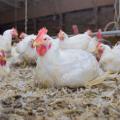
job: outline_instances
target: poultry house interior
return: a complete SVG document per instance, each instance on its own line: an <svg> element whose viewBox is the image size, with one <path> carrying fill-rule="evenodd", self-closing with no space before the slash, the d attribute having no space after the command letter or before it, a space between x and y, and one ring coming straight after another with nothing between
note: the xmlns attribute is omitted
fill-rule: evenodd
<svg viewBox="0 0 120 120"><path fill-rule="evenodd" d="M87 2L83 0L16 0L0 0L0 15L1 13L0 22L0 120L119 120L120 116L120 0L87 0Z"/></svg>

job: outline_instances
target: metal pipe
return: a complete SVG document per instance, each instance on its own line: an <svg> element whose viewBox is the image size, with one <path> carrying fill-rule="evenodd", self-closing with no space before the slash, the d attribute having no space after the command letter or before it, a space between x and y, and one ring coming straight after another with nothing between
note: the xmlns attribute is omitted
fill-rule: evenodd
<svg viewBox="0 0 120 120"><path fill-rule="evenodd" d="M120 30L116 30L114 31L105 31L100 33L104 36L105 35L108 36L106 35L111 36L120 36ZM94 36L98 33L96 32L92 34L94 35Z"/></svg>
<svg viewBox="0 0 120 120"><path fill-rule="evenodd" d="M100 33L104 36L111 36L115 37L116 36L120 36L120 30L117 30L113 31L108 31L102 32ZM96 36L98 32L94 32L93 35L94 36ZM68 35L68 37L72 37L76 35ZM56 38L56 36L52 36L52 38Z"/></svg>

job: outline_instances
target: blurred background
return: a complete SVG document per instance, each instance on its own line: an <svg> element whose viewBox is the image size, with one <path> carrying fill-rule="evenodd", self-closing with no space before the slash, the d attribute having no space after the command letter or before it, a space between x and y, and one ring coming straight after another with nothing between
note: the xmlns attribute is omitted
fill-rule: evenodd
<svg viewBox="0 0 120 120"><path fill-rule="evenodd" d="M23 31L29 34L33 33L37 33L38 29L41 27L45 26L49 29L49 33L52 35L56 35L56 32L57 34L59 28L61 28L70 35L72 32L72 27L76 24L80 32L82 32L89 28L95 31L99 28L110 30L113 29L119 29L119 25L116 23L119 23L119 0L0 0L0 16L1 14L0 21L0 33L13 26L15 26L19 31Z"/></svg>

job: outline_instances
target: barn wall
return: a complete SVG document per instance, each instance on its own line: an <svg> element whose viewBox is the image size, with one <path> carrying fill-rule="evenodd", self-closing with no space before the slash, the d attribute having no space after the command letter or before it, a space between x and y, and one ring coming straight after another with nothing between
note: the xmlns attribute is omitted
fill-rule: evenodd
<svg viewBox="0 0 120 120"><path fill-rule="evenodd" d="M82 32L89 28L95 31L99 28L103 28L104 30L105 25L109 22L113 20L114 16L114 10L112 6L107 6L103 7L100 7L98 10L97 17L97 21L96 19L96 15L95 17L94 10L92 9L84 10L76 12L72 12L65 15L65 19L64 24L66 27L65 31L66 30L69 33L71 33L72 29L71 31L71 27L73 24L77 24L79 28L79 31Z"/></svg>
<svg viewBox="0 0 120 120"><path fill-rule="evenodd" d="M110 5L114 3L114 0L97 0L96 3L94 1L96 0L85 0L87 1L81 0L40 0L39 2L35 4L35 3L30 6L29 5L28 12L28 18L33 18L42 16L46 16L55 14L69 12L79 10L91 8L93 8L95 4L98 6ZM1 24L6 23L8 23L14 21L14 12L12 11L8 11L4 14L3 12L1 19L0 17L0 22ZM22 8L18 9L17 10L17 20L21 20L24 19L24 5Z"/></svg>
<svg viewBox="0 0 120 120"><path fill-rule="evenodd" d="M67 33L71 34L71 27L73 24L77 24L79 27L80 32L82 32L86 30L87 28L91 28L95 31L98 27L104 28L104 27L109 21L113 20L114 13L113 4L113 0L97 0L96 6L97 4L98 8L98 16L96 21L96 19L95 12L93 8L94 4L94 0L87 0L87 2L85 2L82 0L58 0L60 1L53 4L52 0L44 0L44 2L42 2L36 5L34 3L34 5L29 7L28 18L29 16L28 23L28 33L37 33L37 30L41 27L46 26L49 30L50 34L55 35L59 26L59 13L62 13L63 17L63 27ZM4 16L0 18L1 28L2 28L0 32L2 32L6 29L11 27L15 24L13 18L14 20L14 13L10 11L3 15ZM18 27L19 31L24 31L24 19L23 21L24 15L24 9L20 9L18 10L17 11L18 15L17 16L17 21L16 26ZM48 8L44 7L47 6L48 6ZM56 8L54 7L57 6ZM53 0L55 1L57 0Z"/></svg>

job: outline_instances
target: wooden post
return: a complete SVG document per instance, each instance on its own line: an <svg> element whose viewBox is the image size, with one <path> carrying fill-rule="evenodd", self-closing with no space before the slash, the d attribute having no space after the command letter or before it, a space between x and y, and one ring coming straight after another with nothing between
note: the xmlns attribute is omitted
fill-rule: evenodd
<svg viewBox="0 0 120 120"><path fill-rule="evenodd" d="M28 2L29 1L25 0L25 33L27 33L27 28L28 30L27 26L28 18Z"/></svg>
<svg viewBox="0 0 120 120"><path fill-rule="evenodd" d="M16 29L17 27L17 9L18 8L14 7L14 22ZM15 6L18 4L16 3L18 2L14 1Z"/></svg>

